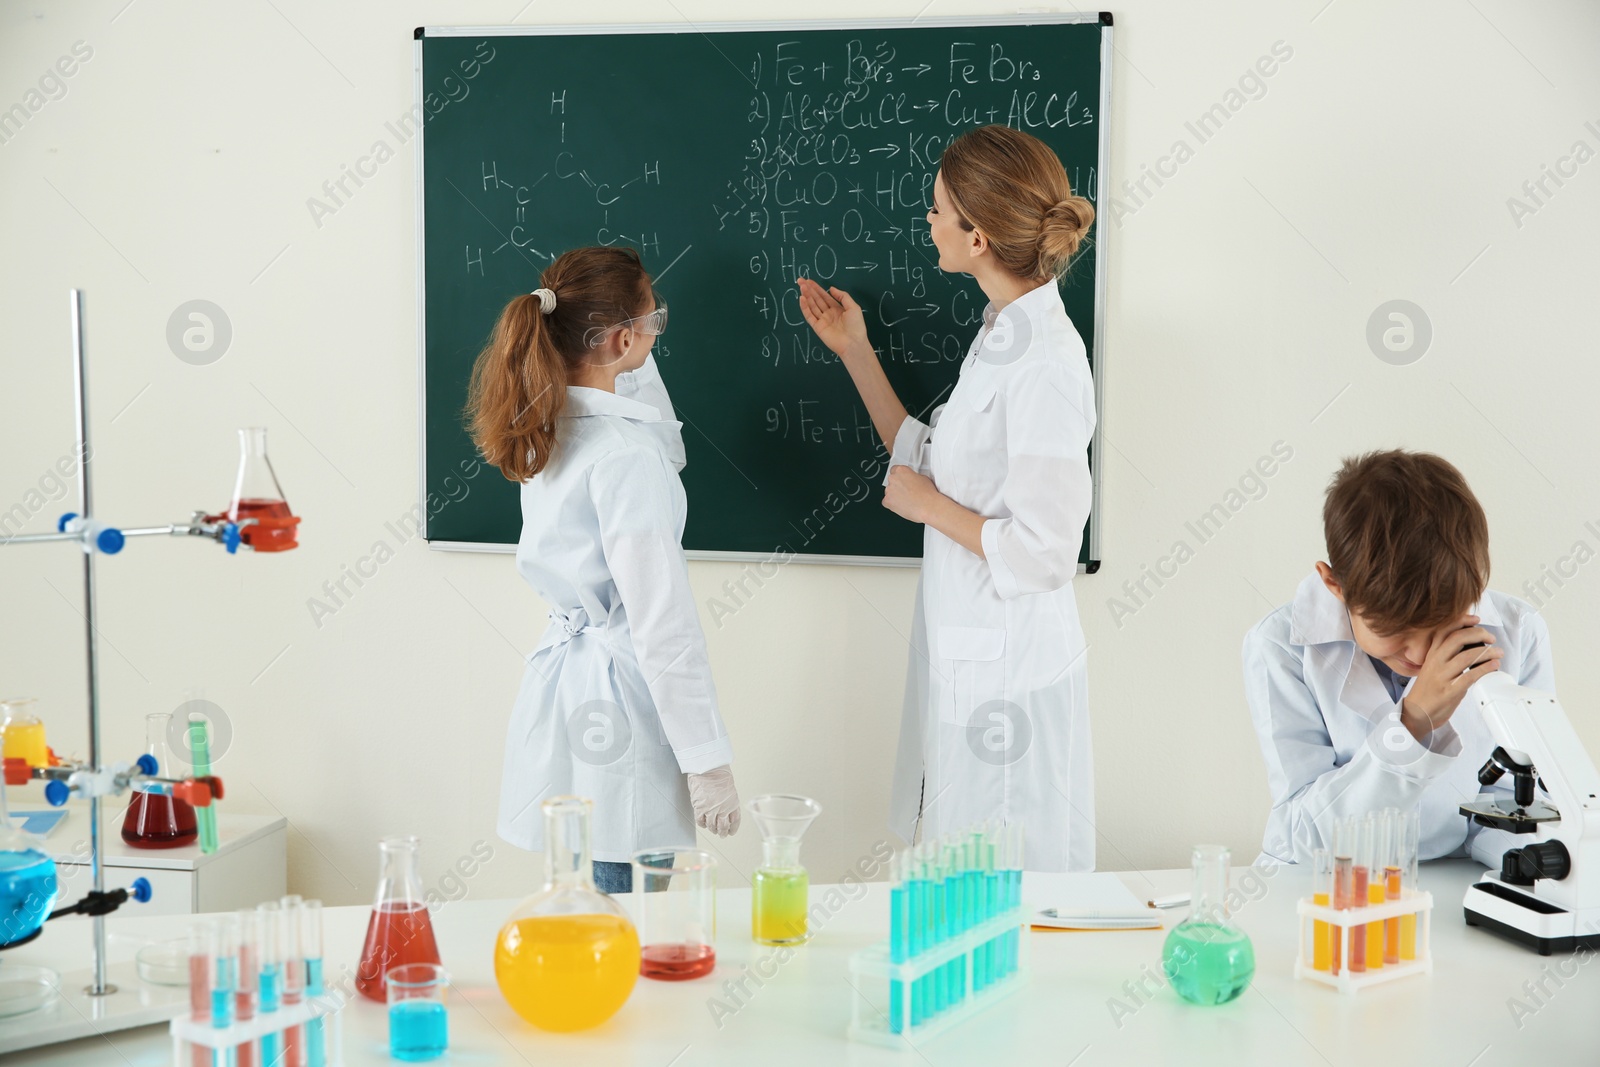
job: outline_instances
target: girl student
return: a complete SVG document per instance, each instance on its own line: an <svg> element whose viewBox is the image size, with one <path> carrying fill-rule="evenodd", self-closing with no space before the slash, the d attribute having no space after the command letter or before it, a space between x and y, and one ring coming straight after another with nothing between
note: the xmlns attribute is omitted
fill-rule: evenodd
<svg viewBox="0 0 1600 1067"><path fill-rule="evenodd" d="M927 219L941 271L969 275L990 300L948 401L925 422L909 415L878 362L857 303L844 291L800 278L800 309L821 340L841 358L891 455L884 505L926 529L891 807L891 827L909 842L920 827L924 840L986 820L1022 824L1028 870L1083 871L1094 867L1093 791L1084 639L1072 588L1093 487L1086 452L1096 423L1093 386L1083 341L1064 310L1057 283L1094 219L1092 205L1072 193L1063 164L1043 142L1006 126L986 126L966 132L944 150Z"/></svg>
<svg viewBox="0 0 1600 1067"><path fill-rule="evenodd" d="M528 663L508 726L497 831L508 842L531 851L542 848L542 799L574 793L594 801L592 836L596 888L611 893L631 890L631 853L646 846L693 846L696 825L722 837L736 832L740 820L730 742L721 719L681 543L687 504L678 474L684 458L680 429L650 351L668 317L637 254L628 248L594 247L566 251L542 273L540 289L511 299L472 371L467 408L472 439L487 460L521 487L522 530L516 555L517 570L550 607L550 624Z"/></svg>

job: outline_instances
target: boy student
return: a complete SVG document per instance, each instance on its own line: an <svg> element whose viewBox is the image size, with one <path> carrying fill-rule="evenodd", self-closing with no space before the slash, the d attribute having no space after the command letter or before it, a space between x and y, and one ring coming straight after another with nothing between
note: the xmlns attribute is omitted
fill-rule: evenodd
<svg viewBox="0 0 1600 1067"><path fill-rule="evenodd" d="M1470 824L1457 807L1481 792L1475 775L1496 745L1468 691L1479 678L1500 669L1524 686L1554 690L1548 629L1531 605L1485 587L1490 569L1486 518L1458 469L1436 455L1396 450L1370 453L1346 460L1328 487L1323 513L1328 558L1300 583L1292 602L1271 613L1248 633L1242 646L1246 693L1268 770L1272 807L1263 842L1264 861L1308 862L1315 848L1332 848L1332 827L1344 816L1390 807L1421 810L1420 859L1467 854L1495 868L1512 835Z"/></svg>

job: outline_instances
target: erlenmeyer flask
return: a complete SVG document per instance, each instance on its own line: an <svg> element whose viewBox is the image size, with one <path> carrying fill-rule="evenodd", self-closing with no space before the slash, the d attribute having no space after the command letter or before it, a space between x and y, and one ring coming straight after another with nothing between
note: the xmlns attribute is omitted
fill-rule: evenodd
<svg viewBox="0 0 1600 1067"><path fill-rule="evenodd" d="M1226 904L1230 852L1225 846L1199 845L1194 848L1192 906L1189 917L1169 933L1163 951L1163 970L1180 996L1196 1005L1226 1004L1241 995L1249 985L1255 970L1253 947L1248 935L1230 920Z"/></svg>
<svg viewBox="0 0 1600 1067"><path fill-rule="evenodd" d="M187 802L176 797L135 789L130 799L121 831L123 840L132 847L147 848L173 848L193 843L198 835L195 809ZM147 752L158 761L158 775L177 778L167 740L171 713L147 714Z"/></svg>
<svg viewBox="0 0 1600 1067"><path fill-rule="evenodd" d="M243 526L240 531L242 541L257 551L268 552L288 550L297 547L296 530L299 519L292 515L267 453L265 427L249 427L238 430L241 453L233 494L226 517L237 524L249 518L257 522Z"/></svg>
<svg viewBox="0 0 1600 1067"><path fill-rule="evenodd" d="M7 806L3 778L0 778L0 949L25 940L36 934L53 909L58 890L56 865L40 839L19 829L12 823Z"/></svg>
<svg viewBox="0 0 1600 1067"><path fill-rule="evenodd" d="M495 952L496 981L509 1006L533 1025L550 1031L574 1031L596 1026L612 1016L628 998L639 976L641 960L639 940L634 925L619 905L594 889L591 879L589 824L591 801L561 795L544 801L546 887L520 904L500 931Z"/></svg>
<svg viewBox="0 0 1600 1067"><path fill-rule="evenodd" d="M794 795L765 795L752 800L748 806L762 835L763 860L752 876L752 937L758 944L793 945L808 940L807 915L809 876L799 860L800 839L821 811L820 805L810 798Z"/></svg>
<svg viewBox="0 0 1600 1067"><path fill-rule="evenodd" d="M423 891L419 867L419 842L415 836L387 837L380 841L380 875L378 891L356 977L356 987L365 997L386 1004L386 974L393 967L408 963L441 963Z"/></svg>

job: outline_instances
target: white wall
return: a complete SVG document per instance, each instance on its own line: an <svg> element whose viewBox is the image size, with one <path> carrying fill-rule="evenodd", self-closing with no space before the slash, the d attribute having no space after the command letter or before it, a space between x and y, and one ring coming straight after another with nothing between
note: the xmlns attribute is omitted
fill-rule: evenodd
<svg viewBox="0 0 1600 1067"><path fill-rule="evenodd" d="M0 109L11 106L80 39L94 54L0 150L0 512L21 501L72 443L65 290L86 289L100 513L128 525L171 521L227 500L237 425L269 424L274 458L303 524L303 548L281 558L230 558L202 544L144 541L101 565L106 741L114 754L138 747L144 713L171 709L196 689L227 710L237 737L223 762L230 809L288 816L292 888L340 904L368 898L378 835L420 833L429 882L493 829L503 730L522 664L545 615L504 556L441 554L413 541L318 629L305 603L416 503L414 187L410 152L388 163L338 215L314 226L305 202L411 104L411 27L552 18L549 3L214 4L111 0L95 4L0 4ZM1581 140L1600 150L1600 13L1590 4L1264 2L1211 5L1133 0L1118 6L1113 128L1114 174L1131 178L1183 138L1197 149L1166 184L1107 222L1111 273L1105 373L1104 570L1077 585L1089 640L1102 867L1181 867L1193 842L1217 838L1252 857L1268 804L1264 772L1243 702L1237 653L1243 631L1290 592L1320 554L1320 492L1341 455L1394 445L1439 450L1463 468L1491 515L1495 586L1514 592L1582 544L1600 550L1600 469L1593 461L1595 233L1600 231L1600 161L1589 162L1518 226L1506 201ZM744 793L806 791L826 806L808 851L815 877L831 881L882 835L915 575L905 570L791 566L708 638ZM83 750L78 561L61 547L14 547L0 555L0 690L40 696L58 749ZM1600 754L1600 674L1593 665L1600 564L1585 565L1547 600L1565 703ZM1421 304L1435 331L1427 356L1409 367L1381 363L1363 339L1368 315L1394 297ZM168 315L195 297L219 303L234 327L231 349L210 367L180 363L164 341ZM1294 458L1205 545L1185 529L1280 439ZM1184 129L1279 40L1294 54L1207 144ZM588 6L596 20L737 19L746 4L641 0ZM1134 613L1115 619L1107 602L1183 539L1195 554ZM469 892L513 896L535 885L537 859L501 845ZM806 5L808 15L914 15L922 1ZM720 847L734 872L748 872L759 850L750 831ZM693 564L697 594L712 597L737 567ZM1009 8L970 1L934 5L937 15ZM65 505L50 503L33 524L42 530Z"/></svg>

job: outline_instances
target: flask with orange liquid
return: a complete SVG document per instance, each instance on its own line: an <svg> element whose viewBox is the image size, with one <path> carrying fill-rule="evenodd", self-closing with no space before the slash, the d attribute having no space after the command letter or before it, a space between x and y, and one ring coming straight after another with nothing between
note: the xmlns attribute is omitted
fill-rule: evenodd
<svg viewBox="0 0 1600 1067"><path fill-rule="evenodd" d="M197 811L187 802L172 795L150 792L134 787L125 816L121 833L123 840L134 848L175 848L193 843L198 837ZM172 716L169 712L146 715L147 731L147 752L156 759L159 774L171 777L181 777L174 767L167 739Z"/></svg>
<svg viewBox="0 0 1600 1067"><path fill-rule="evenodd" d="M415 836L396 836L380 840L380 874L379 887L355 981L357 990L369 999L382 1003L387 1003L386 976L390 969L408 963L441 963L423 891L419 867L419 842Z"/></svg>
<svg viewBox="0 0 1600 1067"><path fill-rule="evenodd" d="M297 548L297 526L301 519L292 514L267 454L265 427L249 427L238 430L241 456L229 508L221 514L204 516L207 522L226 520L240 525L240 540L257 552L275 552Z"/></svg>
<svg viewBox="0 0 1600 1067"><path fill-rule="evenodd" d="M544 801L546 888L520 904L499 933L495 953L495 975L503 997L520 1016L541 1029L564 1032L591 1028L610 1018L628 998L640 974L641 954L637 931L625 912L611 899L593 889L589 828L591 802L578 797L560 796Z"/></svg>

